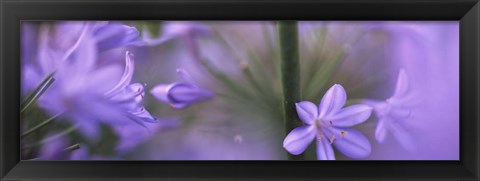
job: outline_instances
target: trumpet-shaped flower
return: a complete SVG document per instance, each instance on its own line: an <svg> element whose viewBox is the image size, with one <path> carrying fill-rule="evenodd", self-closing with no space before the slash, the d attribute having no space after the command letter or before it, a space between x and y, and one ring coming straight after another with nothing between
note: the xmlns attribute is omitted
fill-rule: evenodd
<svg viewBox="0 0 480 181"><path fill-rule="evenodd" d="M139 34L136 28L117 23L99 22L92 23L72 22L60 22L51 27L45 26L40 26L38 38L38 46L34 47L36 51L31 50L22 52L24 58L30 58L21 60L24 62L22 81L22 90L24 93L31 90L45 77L57 69L62 64L73 59L77 59L78 57L89 58L92 60L97 60L97 56L101 53L107 50L134 44ZM31 32L27 31L28 29L24 28L25 37L30 37ZM93 64L96 62L89 61L85 61ZM32 52L36 52L36 55L32 55Z"/></svg>
<svg viewBox="0 0 480 181"><path fill-rule="evenodd" d="M202 87L196 82L193 79L185 70L180 69L176 72L183 78L183 82L176 82L169 84L161 84L156 86L151 90L151 94L159 100L163 102L168 103L175 109L182 109L187 107L192 104L211 99L214 95L214 93L207 89Z"/></svg>
<svg viewBox="0 0 480 181"><path fill-rule="evenodd" d="M378 123L375 132L375 137L378 143L384 143L387 137L387 133L391 132L393 135L405 149L410 150L414 150L413 141L405 127L408 120L412 118L412 114L407 102L411 100L409 94L409 86L407 74L406 75L405 70L401 69L399 73L394 93L391 97L383 101L368 100L364 103L371 105L374 109L375 114L378 119Z"/></svg>
<svg viewBox="0 0 480 181"><path fill-rule="evenodd" d="M323 97L319 106L307 101L296 103L296 107L297 113L300 119L305 125L294 129L288 134L283 143L283 147L290 153L296 155L301 154L315 138L317 149L317 159L322 160L335 160L335 155L332 147L332 143L341 153L351 158L365 158L371 153L371 146L368 140L363 134L356 130L349 127L359 124L367 120L371 114L372 110L370 106L359 104L342 108L347 100L345 89L340 85L336 84L329 89Z"/></svg>
<svg viewBox="0 0 480 181"><path fill-rule="evenodd" d="M142 106L142 102L144 95L144 86L140 84L130 84L133 74L133 55L128 52L126 54L126 65L123 75L119 76L122 70L118 67L113 65L98 69L89 66L88 59L80 62L72 62L72 64L63 64L55 74L56 80L48 90L44 94L39 102L41 106L53 114L63 113L61 115L71 121L79 127L79 131L85 136L92 138L97 137L99 129L98 127L99 123L111 124L115 125L122 124L129 124L135 122L142 126L146 122L154 122L157 120Z"/></svg>

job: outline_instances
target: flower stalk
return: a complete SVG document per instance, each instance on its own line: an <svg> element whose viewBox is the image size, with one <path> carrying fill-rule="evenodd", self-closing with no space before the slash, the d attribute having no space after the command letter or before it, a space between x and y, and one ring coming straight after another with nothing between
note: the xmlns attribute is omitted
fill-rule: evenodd
<svg viewBox="0 0 480 181"><path fill-rule="evenodd" d="M278 30L280 43L281 57L281 75L283 98L283 109L285 133L286 134L292 130L298 125L301 125L296 112L295 103L300 101L301 92L300 89L300 73L298 39L298 26L296 21L280 21L278 24ZM304 157L301 155L295 156L293 155L289 155L289 160L300 160Z"/></svg>
<svg viewBox="0 0 480 181"><path fill-rule="evenodd" d="M32 104L32 103L36 102L41 95L45 92L50 85L54 82L55 78L53 77L53 73L52 73L43 80L42 81L32 93L26 97L26 98L22 103L21 109L21 113L22 113L28 109Z"/></svg>
<svg viewBox="0 0 480 181"><path fill-rule="evenodd" d="M60 112L62 113L59 113L48 119L36 126L26 131L22 134L21 133L21 138L23 138L38 130L43 127L47 125L53 121L64 112Z"/></svg>

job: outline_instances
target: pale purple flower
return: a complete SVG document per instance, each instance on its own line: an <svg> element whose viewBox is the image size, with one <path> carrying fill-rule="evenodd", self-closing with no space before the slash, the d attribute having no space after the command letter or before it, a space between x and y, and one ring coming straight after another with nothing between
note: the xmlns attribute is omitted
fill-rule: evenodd
<svg viewBox="0 0 480 181"><path fill-rule="evenodd" d="M121 71L120 67L112 65L97 69L89 66L88 59L82 59L82 62L76 62L72 64L65 64L61 66L55 74L56 80L48 90L44 94L39 102L40 106L46 109L52 114L63 113L62 116L73 122L84 136L91 138L95 138L98 134L99 128L99 123L111 124L115 125L120 124L129 124L134 122L140 125L144 126L146 122L156 122L156 119L142 106L142 102L144 95L144 86L140 84L130 84L134 68L133 59L133 55L128 52L126 54L126 63L124 73L120 77Z"/></svg>
<svg viewBox="0 0 480 181"><path fill-rule="evenodd" d="M93 34L97 42L98 47L100 51L107 50L120 47L132 45L136 43L139 36L139 32L135 27L121 24L117 23L111 23L106 22L102 23L98 23L93 30Z"/></svg>
<svg viewBox="0 0 480 181"><path fill-rule="evenodd" d="M394 93L391 97L383 101L370 100L366 100L365 103L373 106L375 114L378 119L378 123L375 132L375 137L378 143L385 143L386 137L387 139L388 132L392 133L394 137L398 140L401 145L408 150L414 150L413 140L410 136L408 132L407 125L407 121L413 118L411 110L410 105L412 101L411 96L409 89L409 84L407 75L405 70L401 69L398 76Z"/></svg>
<svg viewBox="0 0 480 181"><path fill-rule="evenodd" d="M22 61L24 62L22 70L22 90L24 93L35 88L42 79L57 69L62 64L66 61L71 61L71 59L80 59L77 57L89 58L93 60L97 60L97 56L104 51L133 44L136 40L139 34L136 28L117 23L99 22L89 23L91 22L59 22L50 27L45 25L40 25L38 29L38 45L32 46L36 51L31 50L26 48L22 48ZM22 29L25 38L29 38L33 32L29 29L30 27L26 26ZM85 61L94 64L98 62ZM30 44L33 42L27 42L26 44Z"/></svg>
<svg viewBox="0 0 480 181"><path fill-rule="evenodd" d="M294 129L288 134L283 143L283 147L290 153L296 155L301 154L315 138L316 140L317 149L316 151L318 160L334 160L335 156L331 143L341 152L345 155L351 158L365 158L371 153L371 146L368 140L363 134L356 130L349 127L359 124L367 120L371 114L372 110L370 106L359 104L350 106L343 108L347 98L345 90L341 85L335 84L326 93L323 97L319 106L307 101L296 103L296 107L297 113L300 119L305 125Z"/></svg>
<svg viewBox="0 0 480 181"><path fill-rule="evenodd" d="M52 134L49 135L51 136L47 136L47 141L41 147L39 151L39 155L38 159L43 160L62 160L68 158L70 154L69 151L65 150L68 146L68 142L66 138L61 136L56 136Z"/></svg>
<svg viewBox="0 0 480 181"><path fill-rule="evenodd" d="M168 84L161 84L156 86L150 91L152 95L162 102L169 103L173 108L178 109L182 109L187 107L192 104L193 104L213 98L214 94L213 92L201 86L195 81L193 79L185 70L181 69L177 70L177 72L184 80L180 82L176 82Z"/></svg>

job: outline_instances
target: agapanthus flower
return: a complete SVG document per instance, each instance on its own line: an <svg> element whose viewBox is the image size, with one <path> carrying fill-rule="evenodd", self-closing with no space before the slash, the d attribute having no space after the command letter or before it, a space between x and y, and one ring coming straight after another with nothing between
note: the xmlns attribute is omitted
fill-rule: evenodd
<svg viewBox="0 0 480 181"><path fill-rule="evenodd" d="M67 144L69 144L66 138L61 136L55 136L53 133L46 137L50 139L44 143L39 151L38 156L39 154L38 159L43 160L59 160L66 159L70 156L70 152L64 149L66 149L69 145Z"/></svg>
<svg viewBox="0 0 480 181"><path fill-rule="evenodd" d="M169 103L173 108L178 109L182 109L187 107L192 104L211 99L214 95L214 93L208 89L201 86L183 69L178 69L177 73L183 80L179 82L176 82L168 84L161 84L156 86L150 91L152 95L162 102Z"/></svg>
<svg viewBox="0 0 480 181"><path fill-rule="evenodd" d="M409 101L411 101L410 95L408 78L405 70L401 69L398 76L394 93L391 97L387 99L382 101L372 100L366 100L365 103L373 106L375 114L378 119L377 126L375 132L375 137L378 143L384 143L387 137L387 133L391 132L401 145L408 150L414 150L413 140L409 135L408 131L405 126L407 125L408 120L412 119L412 114L411 110L409 106Z"/></svg>
<svg viewBox="0 0 480 181"><path fill-rule="evenodd" d="M22 52L22 58L31 58L29 59L23 59L24 64L23 71L23 76L22 91L26 92L33 89L45 77L57 69L59 65L75 56L89 56L95 58L101 53L108 50L133 44L137 39L139 34L136 28L117 23L99 22L92 23L70 22L59 22L50 27L43 25L40 26L39 30L37 51ZM80 48L89 49L87 55L85 50L79 50ZM88 46L79 46L88 43ZM30 55L34 52L38 55ZM24 37L29 37L28 34ZM31 60L34 56L35 59ZM30 44L30 42L24 44Z"/></svg>
<svg viewBox="0 0 480 181"><path fill-rule="evenodd" d="M140 84L130 84L133 74L133 55L127 51L125 69L123 75L119 76L122 73L120 67L112 65L97 69L90 65L93 60L87 59L82 59L82 61L73 61L72 64L68 63L61 65L55 74L56 80L49 89L45 92L39 104L53 114L62 113L62 117L66 118L74 123L79 127L79 131L89 138L94 138L98 135L99 129L99 123L111 124L115 125L120 124L129 124L134 122L143 125L147 122L155 122L156 120L142 105L144 86Z"/></svg>
<svg viewBox="0 0 480 181"><path fill-rule="evenodd" d="M303 101L296 104L297 113L300 119L305 125L294 129L288 134L283 143L283 147L290 153L296 155L301 154L316 137L317 155L317 159L322 160L334 160L335 156L331 143L341 152L345 155L351 158L365 158L371 153L371 146L368 140L363 134L356 130L349 127L359 124L365 121L370 117L372 110L370 106L359 104L353 105L343 108L347 98L346 92L341 85L335 84L326 93L323 97L318 107L313 102Z"/></svg>

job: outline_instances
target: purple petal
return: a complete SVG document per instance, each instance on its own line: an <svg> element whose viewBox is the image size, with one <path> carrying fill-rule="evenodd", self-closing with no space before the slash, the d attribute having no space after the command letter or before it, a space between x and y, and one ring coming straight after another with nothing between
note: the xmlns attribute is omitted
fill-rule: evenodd
<svg viewBox="0 0 480 181"><path fill-rule="evenodd" d="M294 155L297 155L302 153L308 146L312 141L314 138L316 133L315 130L316 130L314 126L302 126L296 128L289 133L285 139L283 143L283 147L290 153Z"/></svg>
<svg viewBox="0 0 480 181"><path fill-rule="evenodd" d="M316 145L317 147L316 154L317 152L317 160L335 160L335 155L332 147L328 140L329 139L323 138L321 139L317 139Z"/></svg>
<svg viewBox="0 0 480 181"><path fill-rule="evenodd" d="M406 120L412 117L411 112L409 109L397 107L393 107L390 111L389 113L390 117L397 121L401 122Z"/></svg>
<svg viewBox="0 0 480 181"><path fill-rule="evenodd" d="M57 136L52 134L52 135L47 136L48 141L41 147L39 155L40 155L40 159L45 160L57 160L66 159L68 154L66 153L69 153L64 150L66 147L67 149L68 143L65 137L54 137Z"/></svg>
<svg viewBox="0 0 480 181"><path fill-rule="evenodd" d="M377 142L382 144L386 142L385 141L387 136L387 131L385 125L385 121L389 121L387 120L382 119L378 120L377 126L375 130L375 137L377 141Z"/></svg>
<svg viewBox="0 0 480 181"><path fill-rule="evenodd" d="M114 48L128 45L132 43L138 38L139 34L139 33L135 27L131 27L126 25L118 24L105 24L97 29L95 32L95 38L96 38L98 42L98 46L100 50L106 50Z"/></svg>
<svg viewBox="0 0 480 181"><path fill-rule="evenodd" d="M134 65L133 61L134 59L133 54L127 51L125 57L126 55L125 61L126 59L125 69L121 79L120 80L117 84L116 86L106 93L106 95L110 95L114 94L119 91L120 91L129 85L131 81L133 75L134 69Z"/></svg>
<svg viewBox="0 0 480 181"><path fill-rule="evenodd" d="M416 149L415 147L413 138L410 136L409 132L402 127L397 123L392 122L387 126L391 129L389 129L398 142L407 150L409 151L413 151Z"/></svg>
<svg viewBox="0 0 480 181"><path fill-rule="evenodd" d="M111 66L107 66L103 68L98 69L91 73L90 74L87 86L88 86L86 89L90 90L99 94L104 94L115 86L116 86L116 81L118 81L122 73L122 70L120 66L112 65Z"/></svg>
<svg viewBox="0 0 480 181"><path fill-rule="evenodd" d="M401 69L399 73L397 81L396 86L394 93L392 97L401 97L407 93L408 89L408 78L406 73L404 69Z"/></svg>
<svg viewBox="0 0 480 181"><path fill-rule="evenodd" d="M329 89L323 97L320 104L319 109L319 117L323 117L328 116L336 112L342 108L346 101L346 93L344 89L341 85L337 84L335 84Z"/></svg>
<svg viewBox="0 0 480 181"><path fill-rule="evenodd" d="M368 157L371 152L371 146L367 137L358 131L354 129L350 129L346 128L344 129L329 127L329 134L327 134L329 138L335 136L333 143L336 148L345 155L351 158L363 158Z"/></svg>
<svg viewBox="0 0 480 181"><path fill-rule="evenodd" d="M90 140L95 140L99 138L100 133L97 122L91 121L83 120L85 121L81 121L77 122L78 130L84 137Z"/></svg>
<svg viewBox="0 0 480 181"><path fill-rule="evenodd" d="M88 160L89 158L89 151L86 147L86 145L80 145L80 148L76 150L73 151L70 157L70 160Z"/></svg>
<svg viewBox="0 0 480 181"><path fill-rule="evenodd" d="M372 112L372 107L366 105L362 105L361 104L357 105L353 105L342 109L337 113L328 117L327 119L331 119L332 121L333 126L342 127L350 127L361 123L367 120L370 116Z"/></svg>
<svg viewBox="0 0 480 181"><path fill-rule="evenodd" d="M172 84L160 84L154 87L150 90L150 92L154 97L163 102L167 103L171 103L171 101L169 97L169 93L170 89L179 83L174 83Z"/></svg>
<svg viewBox="0 0 480 181"><path fill-rule="evenodd" d="M29 64L27 64L22 67L22 76L21 74L22 81L21 88L22 94L28 94L26 93L34 89L41 81L41 77L33 65Z"/></svg>
<svg viewBox="0 0 480 181"><path fill-rule="evenodd" d="M183 84L179 83L181 84L177 84L171 88L169 92L170 100L175 103L193 103L209 99L213 97L213 93L210 91L206 89L194 86L187 84Z"/></svg>
<svg viewBox="0 0 480 181"><path fill-rule="evenodd" d="M310 125L311 124L313 124L317 117L318 113L318 108L314 103L307 101L301 101L303 102L296 103L296 110L299 117L303 122Z"/></svg>

